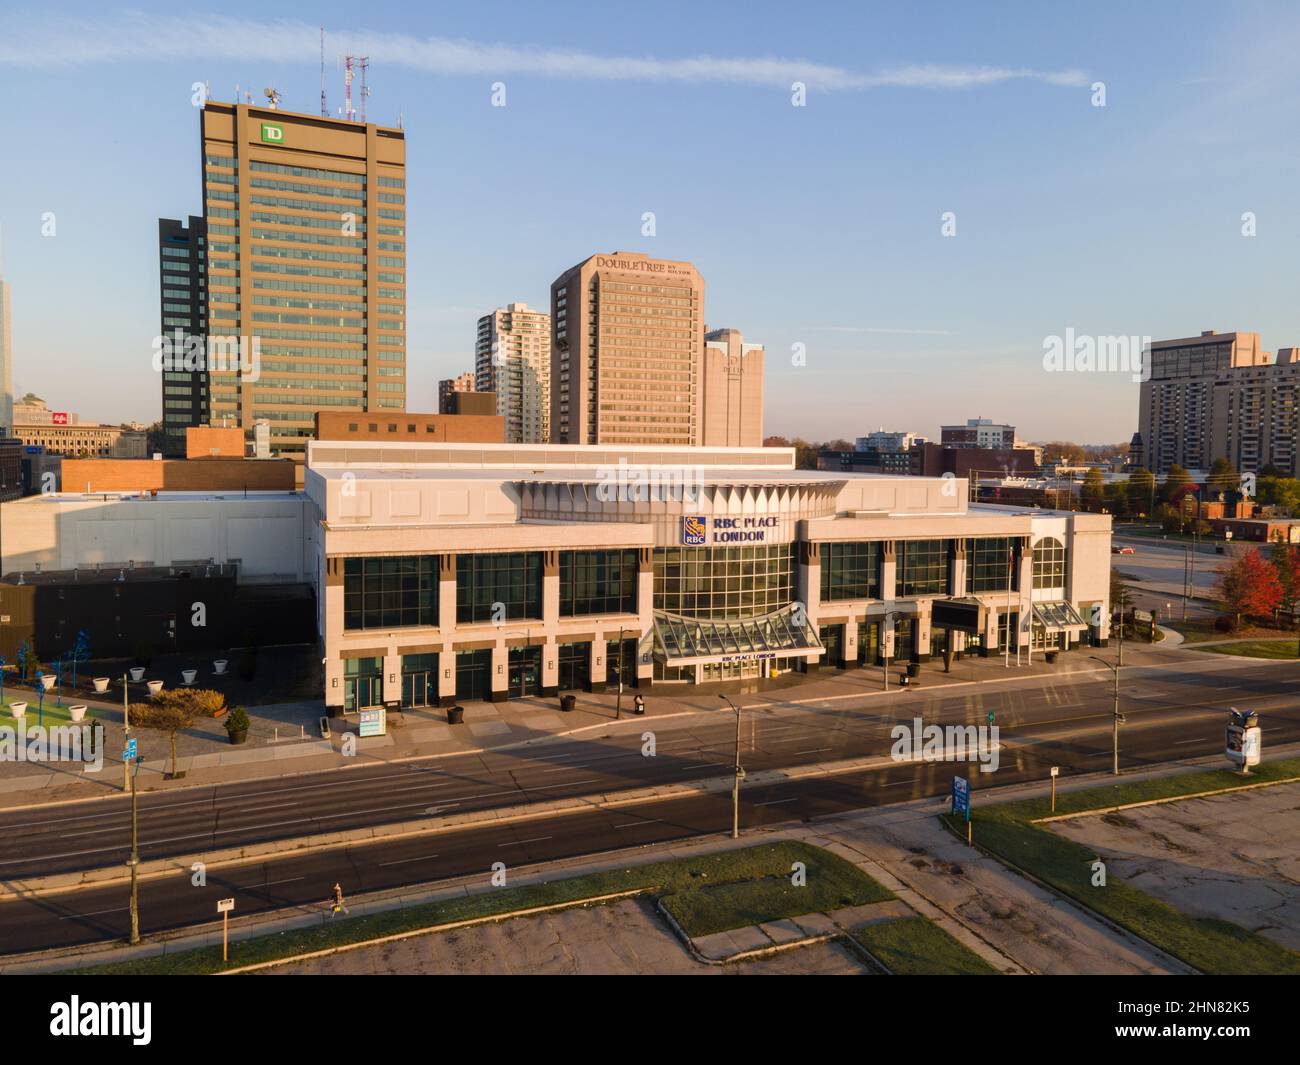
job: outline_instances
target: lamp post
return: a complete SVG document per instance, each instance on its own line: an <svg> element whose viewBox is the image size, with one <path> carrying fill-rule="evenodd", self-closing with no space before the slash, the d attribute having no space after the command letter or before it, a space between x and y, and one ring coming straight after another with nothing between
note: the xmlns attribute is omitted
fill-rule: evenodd
<svg viewBox="0 0 1300 1065"><path fill-rule="evenodd" d="M1119 775L1118 748L1118 732L1120 723L1124 723L1124 719L1120 712L1119 666L1108 661L1098 656L1089 656L1095 660L1101 662L1112 670L1114 682L1113 692L1112 733L1112 769L1113 775Z"/></svg>
<svg viewBox="0 0 1300 1065"><path fill-rule="evenodd" d="M880 641L883 665L883 690L889 691L889 641L884 624L900 616L903 612L895 610L891 610L882 615L881 639Z"/></svg>
<svg viewBox="0 0 1300 1065"><path fill-rule="evenodd" d="M624 628L620 625L619 636L618 667L618 684L616 698L616 720L621 720L621 698L623 693L624 683Z"/></svg>
<svg viewBox="0 0 1300 1065"><path fill-rule="evenodd" d="M140 941L139 930L138 891L137 877L139 861L138 852L137 789L136 779L141 758L137 756L131 776L131 801L130 806L131 828L131 849L128 864L130 871L131 886L130 893L130 930L129 943L134 946Z"/></svg>
<svg viewBox="0 0 1300 1065"><path fill-rule="evenodd" d="M736 716L734 775L732 794L733 801L732 839L739 838L739 794L740 782L745 773L741 765L741 710L723 693L718 696L732 708Z"/></svg>

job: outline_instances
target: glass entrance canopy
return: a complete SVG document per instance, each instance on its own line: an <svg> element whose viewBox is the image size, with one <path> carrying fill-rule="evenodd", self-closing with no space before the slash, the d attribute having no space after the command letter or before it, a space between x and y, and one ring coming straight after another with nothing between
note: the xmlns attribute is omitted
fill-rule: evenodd
<svg viewBox="0 0 1300 1065"><path fill-rule="evenodd" d="M656 659L671 667L775 657L814 658L824 653L824 648L806 617L798 618L793 606L750 619L708 619L694 618L658 611L654 613L654 651Z"/></svg>

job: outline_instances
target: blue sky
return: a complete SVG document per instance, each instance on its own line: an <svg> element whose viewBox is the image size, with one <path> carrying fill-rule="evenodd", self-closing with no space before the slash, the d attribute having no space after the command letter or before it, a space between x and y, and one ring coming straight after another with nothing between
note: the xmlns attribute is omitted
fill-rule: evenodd
<svg viewBox="0 0 1300 1065"><path fill-rule="evenodd" d="M94 420L157 419L161 400L149 359L157 322L156 220L200 211L199 142L190 84L205 80L218 100L274 83L290 111L319 109L318 24L327 28L327 88L332 109L343 97L336 56L349 48L370 53L371 121L403 121L409 138L409 407L436 410L436 380L469 367L476 316L512 300L545 307L552 278L593 251L632 250L695 262L707 281L706 320L767 345L766 431L822 439L884 427L936 434L938 424L980 415L1018 425L1025 439L1126 440L1136 426L1137 386L1124 374L1048 374L1042 367L1044 337L1063 334L1185 336L1206 329L1259 331L1268 350L1300 343L1294 291L1300 215L1296 200L1300 9L1288 4L794 3L493 3L254 5L234 1L213 15L175 5L0 5L0 224L14 309L15 386ZM792 81L808 84L807 107L791 107ZM491 84L506 83L507 107L491 107ZM956 212L956 236L941 236L941 215ZM655 212L657 235L641 236L641 215ZM1093 82L1105 82L1106 107L1091 106ZM1240 234L1245 211L1256 213L1257 236ZM56 236L41 236L43 214L54 212ZM805 345L806 365L792 365L793 344Z"/></svg>

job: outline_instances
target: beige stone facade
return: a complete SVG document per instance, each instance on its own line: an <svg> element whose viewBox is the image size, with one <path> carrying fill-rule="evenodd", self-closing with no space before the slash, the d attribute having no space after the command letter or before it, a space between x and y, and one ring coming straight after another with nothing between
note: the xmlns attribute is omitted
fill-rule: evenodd
<svg viewBox="0 0 1300 1065"><path fill-rule="evenodd" d="M418 705L602 687L620 677L610 665L621 647L627 685L757 682L784 672L867 665L889 657L921 662L949 650L995 654L1013 644L1012 658L1107 641L1110 517L968 504L964 486L943 478L872 476L795 470L793 449L375 443L311 443L304 487L320 514L315 565L328 706L351 711L367 705Z"/></svg>
<svg viewBox="0 0 1300 1065"><path fill-rule="evenodd" d="M759 447L763 441L764 347L757 344L746 344L740 330L720 329L706 333L702 373L701 422L702 426L701 443L705 446L741 447Z"/></svg>
<svg viewBox="0 0 1300 1065"><path fill-rule="evenodd" d="M692 445L702 441L700 391L704 348L703 329L704 280L690 262L654 259L640 253L618 252L594 255L562 274L551 286L552 351L550 439L557 444Z"/></svg>

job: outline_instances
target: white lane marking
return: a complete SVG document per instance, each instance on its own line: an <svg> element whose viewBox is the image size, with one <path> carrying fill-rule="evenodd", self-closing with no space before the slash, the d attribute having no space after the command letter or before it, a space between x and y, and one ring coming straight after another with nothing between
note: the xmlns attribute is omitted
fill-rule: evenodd
<svg viewBox="0 0 1300 1065"><path fill-rule="evenodd" d="M82 914L75 914L63 916L58 919L62 920L76 919L83 917L91 917L110 913L127 911L130 907L121 907L119 908L111 909Z"/></svg>
<svg viewBox="0 0 1300 1065"><path fill-rule="evenodd" d="M752 804L759 807L774 805L798 801L798 797L786 798L788 799L773 800L761 803Z"/></svg>
<svg viewBox="0 0 1300 1065"><path fill-rule="evenodd" d="M436 853L431 855L423 855L411 858L385 862L381 862L380 866L386 866L406 864L414 862L418 862L430 860L439 856Z"/></svg>
<svg viewBox="0 0 1300 1065"><path fill-rule="evenodd" d="M636 827L642 825L657 823L662 823L662 819L647 819L611 826L616 829L622 829Z"/></svg>
<svg viewBox="0 0 1300 1065"><path fill-rule="evenodd" d="M588 768L590 764L584 764L580 765L567 766L544 770L540 771L544 774L548 774L558 772L567 772L574 768Z"/></svg>
<svg viewBox="0 0 1300 1065"><path fill-rule="evenodd" d="M244 886L243 890L256 890L260 888L269 887L304 880L305 876L293 878L267 883L262 885L248 885Z"/></svg>
<svg viewBox="0 0 1300 1065"><path fill-rule="evenodd" d="M832 750L834 748L828 747L812 749L796 752L792 752L793 754L798 755L812 753L819 753Z"/></svg>
<svg viewBox="0 0 1300 1065"><path fill-rule="evenodd" d="M597 782L597 778L591 778L582 780L561 782L556 784L541 786L529 786L524 789L530 791L541 790L547 790L555 788L575 786L584 784Z"/></svg>
<svg viewBox="0 0 1300 1065"><path fill-rule="evenodd" d="M548 840L552 838L551 836L547 836L543 837L537 837L529 839L507 843L499 844L498 847L501 848L520 845L524 845L533 842L538 842Z"/></svg>

